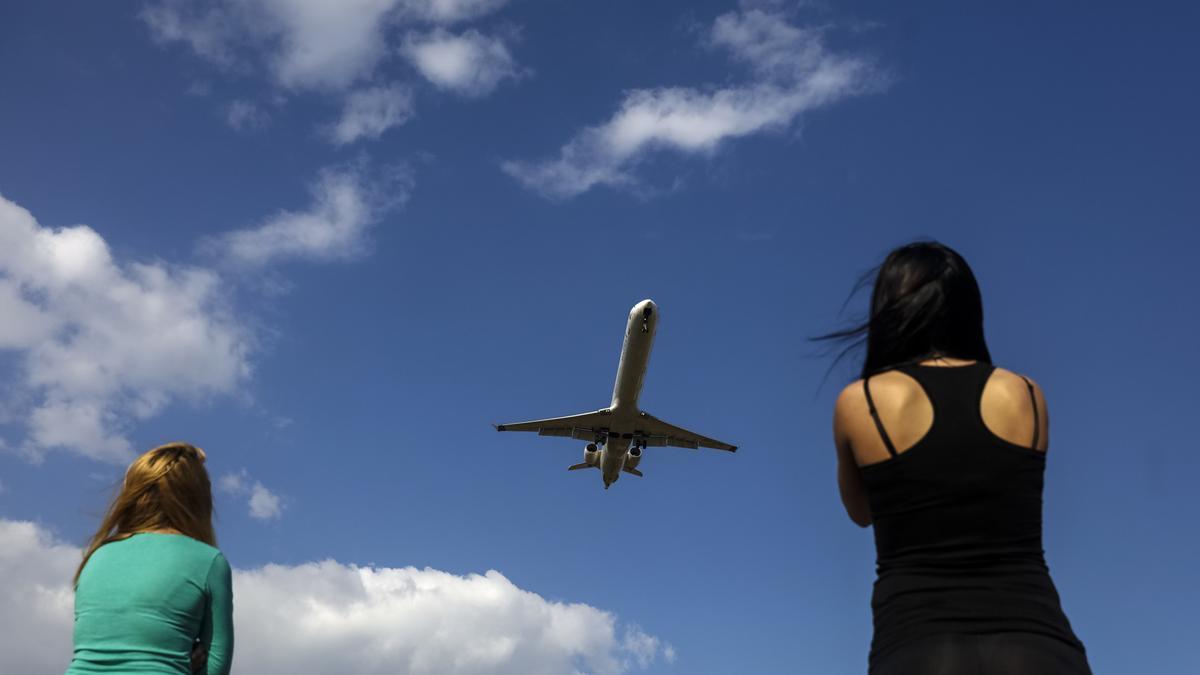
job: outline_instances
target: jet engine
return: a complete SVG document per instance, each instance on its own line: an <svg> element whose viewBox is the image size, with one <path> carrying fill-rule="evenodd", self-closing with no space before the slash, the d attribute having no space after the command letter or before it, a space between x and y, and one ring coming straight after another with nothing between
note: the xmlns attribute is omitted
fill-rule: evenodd
<svg viewBox="0 0 1200 675"><path fill-rule="evenodd" d="M640 461L642 454L641 448L637 447L631 447L628 451L624 464L624 468L633 469L637 466Z"/></svg>
<svg viewBox="0 0 1200 675"><path fill-rule="evenodd" d="M599 466L600 462L600 449L596 443L589 443L585 446L584 463L590 466Z"/></svg>

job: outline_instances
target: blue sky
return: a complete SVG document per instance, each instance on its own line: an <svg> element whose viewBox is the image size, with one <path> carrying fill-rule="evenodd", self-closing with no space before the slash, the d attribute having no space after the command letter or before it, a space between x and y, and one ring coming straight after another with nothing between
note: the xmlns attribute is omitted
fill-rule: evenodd
<svg viewBox="0 0 1200 675"><path fill-rule="evenodd" d="M804 340L858 318L865 294L838 313L856 277L894 246L923 235L956 247L973 266L984 293L987 335L996 364L1033 376L1046 391L1053 423L1045 500L1046 555L1068 615L1099 673L1188 672L1200 666L1186 634L1196 605L1194 503L1197 314L1190 269L1198 245L1199 107L1194 5L895 3L561 3L527 0L363 0L353 11L322 14L315 0L232 0L204 3L5 3L0 15L0 297L0 371L7 376L0 417L0 529L61 567L90 533L129 454L180 437L206 448L217 489L220 547L250 583L286 596L312 561L446 572L458 582L493 569L549 607L587 606L603 640L582 638L458 672L583 672L863 673L870 636L871 533L849 523L837 499L830 429L832 400L858 364L842 364L821 384L831 360ZM627 309L649 296L663 311L641 405L660 418L740 445L738 454L648 449L641 480L627 476L606 493L595 473L564 471L582 454L581 442L494 433L489 423L593 410L609 400ZM58 613L27 638L64 649L36 663L48 673L66 663L70 629ZM266 635L240 641L235 671L275 655ZM347 632L402 662L410 651L387 652L378 634ZM519 646L540 628L533 621L508 635ZM4 604L33 603L14 583ZM334 643L319 658L358 658ZM401 621L404 610L385 603L378 616ZM506 614L466 613L501 625Z"/></svg>

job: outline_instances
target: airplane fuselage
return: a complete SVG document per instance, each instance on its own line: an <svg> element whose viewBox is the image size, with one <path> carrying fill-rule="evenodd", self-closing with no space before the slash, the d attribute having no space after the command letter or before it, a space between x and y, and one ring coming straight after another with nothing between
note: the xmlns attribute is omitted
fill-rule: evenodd
<svg viewBox="0 0 1200 675"><path fill-rule="evenodd" d="M655 335L658 319L658 309L654 302L646 299L634 306L629 315L619 362L610 408L612 417L610 434L602 449L600 466L606 488L618 479L627 459L640 412L638 403Z"/></svg>

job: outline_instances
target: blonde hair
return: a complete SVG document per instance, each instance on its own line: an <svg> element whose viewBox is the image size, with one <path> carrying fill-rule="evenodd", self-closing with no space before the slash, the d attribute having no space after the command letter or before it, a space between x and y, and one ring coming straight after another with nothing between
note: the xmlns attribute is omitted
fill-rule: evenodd
<svg viewBox="0 0 1200 675"><path fill-rule="evenodd" d="M75 584L91 556L102 546L140 532L171 529L215 547L216 541L212 520L213 507L210 481L204 465L205 455L201 449L187 443L176 442L153 448L134 460L127 470L121 490L110 505L99 528L90 540L74 578Z"/></svg>

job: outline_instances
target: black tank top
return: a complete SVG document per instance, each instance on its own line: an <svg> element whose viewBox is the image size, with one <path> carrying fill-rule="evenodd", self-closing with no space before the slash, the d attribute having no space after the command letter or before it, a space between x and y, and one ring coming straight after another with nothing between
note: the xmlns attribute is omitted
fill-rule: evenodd
<svg viewBox="0 0 1200 675"><path fill-rule="evenodd" d="M864 383L870 411L892 458L860 468L871 509L877 554L877 577L872 597L874 627L871 662L916 638L942 633L1032 632L1052 637L1084 652L1063 611L1044 559L1042 543L1042 499L1045 453L1001 439L985 426L979 409L983 389L995 366L978 361L967 366L947 367L908 364L894 367L919 382L933 406L933 423L927 434L907 450L897 455L871 401L868 378Z"/></svg>

